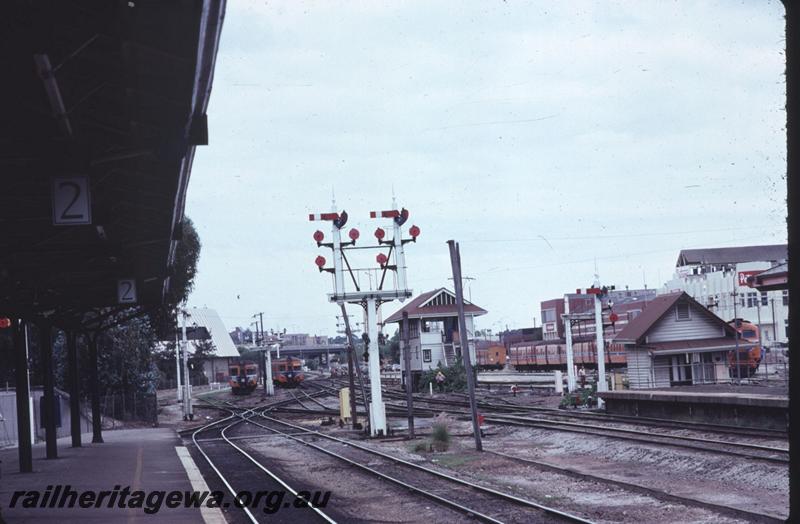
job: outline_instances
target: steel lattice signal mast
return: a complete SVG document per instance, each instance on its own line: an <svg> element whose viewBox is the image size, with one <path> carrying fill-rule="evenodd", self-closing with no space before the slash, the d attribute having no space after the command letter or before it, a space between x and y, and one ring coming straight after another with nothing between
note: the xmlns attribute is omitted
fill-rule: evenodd
<svg viewBox="0 0 800 524"><path fill-rule="evenodd" d="M334 204L332 213L309 214L309 221L330 221L332 242L324 242L325 234L318 229L312 236L319 247L329 247L333 252L333 268L325 267L327 260L320 255L314 260L320 272L333 273L334 291L328 299L340 305L347 303L361 305L366 313L366 324L363 338L367 346L371 396L370 411L370 432L371 436L386 435L387 429L384 403L382 397L380 378L380 359L378 343L379 328L377 318L380 305L395 299L402 301L412 296L412 290L408 289L404 248L406 243L415 242L421 231L415 224L408 229L410 238L402 239L402 228L409 218L409 212L405 208L370 212L370 219L390 219L392 223L392 239L386 239L387 232L379 226L374 233L378 245L355 247L360 234L354 227L348 231L349 241L342 242L341 232L348 220L347 211L337 212ZM381 251L374 257L379 267L363 268L352 267L346 253L357 249L375 249ZM380 280L376 289L362 289L356 276L359 271L376 271L380 273ZM394 289L385 288L386 276L389 271L394 271L397 277ZM346 289L345 273L349 274L353 289ZM394 254L394 264L390 263Z"/></svg>

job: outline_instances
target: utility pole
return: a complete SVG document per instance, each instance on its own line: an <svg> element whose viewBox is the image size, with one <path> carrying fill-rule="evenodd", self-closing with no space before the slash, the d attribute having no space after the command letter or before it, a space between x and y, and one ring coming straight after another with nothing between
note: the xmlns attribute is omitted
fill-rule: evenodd
<svg viewBox="0 0 800 524"><path fill-rule="evenodd" d="M447 242L449 246L458 313L459 327L459 340L461 345L467 380L472 419L472 423L476 449L478 451L483 451L482 447L481 434L477 416L477 408L475 396L475 378L472 367L468 335L465 318L461 272L460 250L458 245L453 239Z"/></svg>
<svg viewBox="0 0 800 524"><path fill-rule="evenodd" d="M409 325L408 312L403 310L402 319L402 330L403 352L403 357L405 372L405 382L407 406L408 428L410 439L415 439L415 434L413 408L413 389L412 391L413 381L411 371L411 358L409 340Z"/></svg>

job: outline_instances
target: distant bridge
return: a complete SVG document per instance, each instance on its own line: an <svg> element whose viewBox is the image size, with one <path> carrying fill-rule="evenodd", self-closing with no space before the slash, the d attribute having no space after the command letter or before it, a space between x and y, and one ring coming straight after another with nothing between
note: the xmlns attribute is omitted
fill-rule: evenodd
<svg viewBox="0 0 800 524"><path fill-rule="evenodd" d="M327 345L287 345L281 346L280 351L281 357L287 355L304 357L311 357L328 354L328 353L335 354L343 353L347 350L347 346L344 344L329 344Z"/></svg>

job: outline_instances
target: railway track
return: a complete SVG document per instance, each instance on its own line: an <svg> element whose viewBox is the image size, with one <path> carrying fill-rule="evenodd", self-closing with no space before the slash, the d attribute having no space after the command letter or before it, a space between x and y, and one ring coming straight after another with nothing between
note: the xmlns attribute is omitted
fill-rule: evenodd
<svg viewBox="0 0 800 524"><path fill-rule="evenodd" d="M280 406L265 406L259 411L251 408L246 410L205 401L216 408L230 412L229 416L196 430L192 440L233 496L235 490L227 476L223 475L204 449L198 446L216 445L234 449L275 480L279 478L234 441L241 442L256 438L264 438L265 434L290 440L311 448L367 473L461 513L481 522L497 523L510 522L570 522L587 523L591 521L508 493L457 478L366 447L354 442L341 439L286 422L270 416L265 413ZM262 430L261 434L228 435L233 428L242 428L254 426ZM219 437L195 438L198 433L209 430L214 425L219 433ZM514 503L498 511L498 501ZM484 507L494 508L491 515L478 509ZM326 439L327 447L311 440ZM252 519L252 512L245 510Z"/></svg>
<svg viewBox="0 0 800 524"><path fill-rule="evenodd" d="M570 514L509 493L461 479L399 458L370 448L353 441L339 438L284 421L266 414L266 410L258 413L259 421L248 417L247 422L323 453L371 475L375 476L482 522L538 522L549 521L586 523L590 521L579 516ZM505 503L502 510L498 510L498 502ZM290 428L292 432L282 428Z"/></svg>
<svg viewBox="0 0 800 524"><path fill-rule="evenodd" d="M536 522L530 515L518 513L512 510L487 512L484 508L497 508L498 496L510 507L508 496L519 498L483 485L493 494L478 494L471 492L473 483L423 466L405 461L348 439L339 438L276 418L274 412L283 408L279 406L269 406L246 415L240 415L247 423L275 436L291 440L301 445L309 447L367 473L468 515L482 522ZM566 467L488 449L489 454L517 463L591 482L596 482L649 496L662 501L705 509L719 514L752 522L774 523L783 521L780 517L675 494L659 489L583 472ZM435 483L426 478L421 489L418 482L409 477L408 468L443 475ZM577 521L557 514L557 520L585 522L580 516ZM260 437L264 438L263 432L261 435L240 435L241 440ZM461 485L456 490L449 484L455 481ZM310 410L298 409L301 414Z"/></svg>
<svg viewBox="0 0 800 524"><path fill-rule="evenodd" d="M228 434L246 421L240 414L243 408L216 405L208 400L205 401L216 408L228 411L231 415L194 429L190 435L195 447L230 495L234 507L241 509L245 521L253 523L266 522L309 522L332 523L336 521L320 509L304 501L295 489L236 442L243 440ZM265 514L262 508L257 506L258 501L246 500L240 495L244 492L254 494L260 491L279 491L291 494L294 499L283 505L277 513ZM229 508L231 503L226 501Z"/></svg>
<svg viewBox="0 0 800 524"><path fill-rule="evenodd" d="M536 416L525 412L521 413L504 409L494 412L482 409L486 421L497 424L531 427L533 428L586 434L631 441L716 454L741 457L754 460L776 463L789 463L788 448L724 440L715 437L682 435L577 422L560 420L559 417L549 418L539 412ZM469 416L466 403L445 399L415 398L415 402L426 402L430 405L444 405L448 408L414 406L415 414L431 416L443 412L461 417ZM404 416L406 409L404 405L387 402L387 409L390 415ZM337 390L317 383L316 387L332 392ZM462 409L448 409L455 406ZM607 423L616 421L602 420ZM388 396L392 398L391 391Z"/></svg>

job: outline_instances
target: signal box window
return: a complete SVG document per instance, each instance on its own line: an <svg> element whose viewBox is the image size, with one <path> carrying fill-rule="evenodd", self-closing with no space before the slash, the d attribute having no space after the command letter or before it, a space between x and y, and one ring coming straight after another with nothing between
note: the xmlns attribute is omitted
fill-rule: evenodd
<svg viewBox="0 0 800 524"><path fill-rule="evenodd" d="M429 349L423 349L423 362L431 362L432 360L431 354L431 350Z"/></svg>

